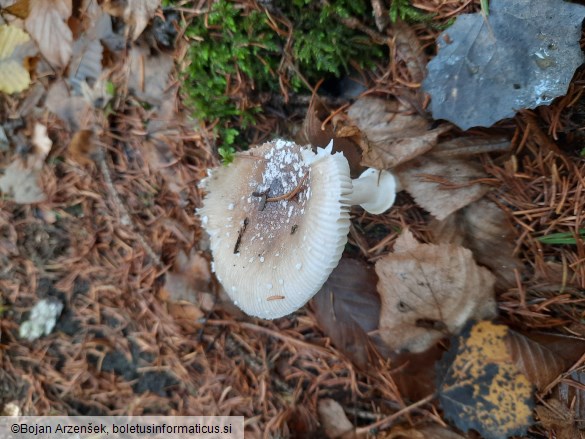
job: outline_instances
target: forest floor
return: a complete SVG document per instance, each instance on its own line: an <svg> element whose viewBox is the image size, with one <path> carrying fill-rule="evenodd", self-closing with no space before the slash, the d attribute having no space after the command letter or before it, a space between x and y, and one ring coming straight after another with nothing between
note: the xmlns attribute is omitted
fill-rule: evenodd
<svg viewBox="0 0 585 439"><path fill-rule="evenodd" d="M181 93L181 72L189 61L182 32L173 51L152 57L147 37L118 52L103 51L102 66L115 93L86 90L75 95L71 76L40 58L29 89L0 97L0 117L7 142L0 139L0 167L5 171L16 162L24 178L13 183L14 193L0 198L0 408L12 402L23 414L118 415L245 415L247 437L334 437L330 425L348 420L357 429L343 437L418 438L480 437L449 427L434 395L437 390L435 365L449 343L445 340L424 354L392 354L371 348L365 366L347 353L348 346L334 345L322 324L322 313L313 302L287 317L268 322L246 316L230 303L210 269L209 241L195 212L205 195L197 186L208 170L221 165L211 125L196 125ZM500 238L493 238L489 252L508 251L518 264L509 284L497 290L498 321L571 359L571 366L556 375L555 384L572 382L573 392L556 419L539 417L526 435L539 439L573 430L573 420L585 417L585 241L577 236L585 217L585 161L580 127L585 118L585 75L578 70L565 96L546 107L523 111L489 129L471 130L471 134L505 136L510 142L505 151L478 154L489 190L485 198L499 207L510 226ZM401 191L393 208L383 215L371 215L356 207L352 209L352 226L344 258L355 258L370 267L392 251L401 230L408 228L420 242L433 242L434 218L409 195ZM382 97L394 96L413 88L398 26L388 25L369 33L383 35L390 61L366 73L366 95ZM259 116L250 138L260 144L276 132L284 136L301 131L312 94L290 93L296 107L285 114L269 110ZM63 306L52 332L28 341L18 331L41 298ZM444 20L480 9L474 2L436 2L425 0L418 3ZM75 40L87 35L98 15L87 18L75 10L68 22ZM405 26L418 40L415 47L431 47L439 31L419 23ZM351 100L323 96L326 107L320 120L331 127L331 115L343 114ZM569 244L544 244L538 237L560 232L569 234ZM551 397L551 388L538 390L536 403L541 406ZM322 401L335 400L344 412L328 411ZM171 56L169 81L161 65ZM25 189L22 203L14 199L19 186ZM427 63L429 54L415 54ZM131 38L122 28L119 38ZM180 14L194 14L184 6Z"/></svg>

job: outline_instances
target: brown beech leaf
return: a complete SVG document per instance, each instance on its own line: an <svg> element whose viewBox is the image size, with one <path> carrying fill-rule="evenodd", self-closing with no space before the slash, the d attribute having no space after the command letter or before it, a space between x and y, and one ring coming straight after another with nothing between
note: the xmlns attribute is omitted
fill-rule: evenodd
<svg viewBox="0 0 585 439"><path fill-rule="evenodd" d="M524 373L537 389L542 391L560 375L570 367L571 362L564 358L556 352L533 340L517 332L510 330L507 339L508 349L518 369ZM579 346L576 343L575 347Z"/></svg>
<svg viewBox="0 0 585 439"><path fill-rule="evenodd" d="M472 250L475 258L479 264L489 267L496 278L496 290L507 290L516 284L514 269L521 269L521 262L514 255L514 243L516 234L512 225L502 210L494 203L485 199L481 199L451 214L442 221L435 220L430 224L435 243L447 243L461 245Z"/></svg>
<svg viewBox="0 0 585 439"><path fill-rule="evenodd" d="M371 97L361 97L348 109L348 115L361 131L365 138L359 144L363 148L362 165L379 169L393 168L418 156L432 149L437 143L438 136L450 128L446 125L430 130L430 123L422 117L414 113L403 104L396 100L387 100Z"/></svg>
<svg viewBox="0 0 585 439"><path fill-rule="evenodd" d="M533 395L532 386L529 380L518 368L509 350L507 341L510 330L505 326L496 324L489 321L483 321L476 323L470 322L463 330L459 336L453 337L451 347L438 365L439 385L439 400L445 417L455 423L458 428L466 432L472 429L478 431L485 439L504 439L510 436L523 434L532 423Z"/></svg>
<svg viewBox="0 0 585 439"><path fill-rule="evenodd" d="M410 193L418 204L432 214L439 220L443 220L454 212L484 196L490 188L477 180L487 177L480 163L475 162L468 158L444 158L428 155L416 159L402 166L396 171L403 188Z"/></svg>
<svg viewBox="0 0 585 439"><path fill-rule="evenodd" d="M113 16L122 18L128 27L132 42L140 36L161 4L161 0L105 0L102 5L104 11Z"/></svg>
<svg viewBox="0 0 585 439"><path fill-rule="evenodd" d="M326 335L331 338L332 343L361 368L366 368L369 360L369 339L367 333L376 329L378 325L380 309L380 300L376 290L377 276L373 269L359 261L351 259L342 259L320 291L314 297L312 303L317 323Z"/></svg>
<svg viewBox="0 0 585 439"><path fill-rule="evenodd" d="M346 134L340 133L329 124L325 125L322 130L322 122L329 116L330 112L322 103L316 95L312 100L307 111L298 140L298 144L309 144L315 147L326 147L333 138L333 152L342 152L347 159L350 167L351 176L355 178L366 168L361 165L361 152L359 146Z"/></svg>
<svg viewBox="0 0 585 439"><path fill-rule="evenodd" d="M434 366L444 353L444 349L440 345L436 344L423 352L417 353L407 352L391 355L392 377L403 399L410 401L417 401L436 391L436 375Z"/></svg>
<svg viewBox="0 0 585 439"><path fill-rule="evenodd" d="M495 277L485 268L477 265L470 250L463 247L449 244L434 245L418 243L409 230L405 230L396 241L394 251L376 262L376 272L379 278L378 291L381 297L381 306L379 330L380 336L391 349L421 352L433 345L437 340L446 335L459 333L468 320L494 317L496 313L494 294Z"/></svg>
<svg viewBox="0 0 585 439"><path fill-rule="evenodd" d="M551 391L552 396L566 407L570 407L576 428L585 429L585 368L574 368L574 364L580 362L585 354L585 339L565 335L536 333L531 331L521 334L510 330L507 342L510 353L517 367L524 373L540 392L547 392L552 383L559 382Z"/></svg>
<svg viewBox="0 0 585 439"><path fill-rule="evenodd" d="M72 0L30 0L30 12L25 21L25 28L37 43L42 54L52 66L62 68L68 64L72 54L73 36L71 30L67 25L67 21L71 15L72 11Z"/></svg>

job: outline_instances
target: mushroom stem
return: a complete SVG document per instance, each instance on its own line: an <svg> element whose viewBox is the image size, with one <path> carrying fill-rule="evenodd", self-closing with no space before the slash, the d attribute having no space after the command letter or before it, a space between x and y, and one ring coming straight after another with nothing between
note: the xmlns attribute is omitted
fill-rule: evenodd
<svg viewBox="0 0 585 439"><path fill-rule="evenodd" d="M359 205L368 212L374 214L379 214L384 212L392 206L394 202L396 193L399 189L397 179L389 172L384 170L380 171L372 168L365 170L357 179L352 179L353 191L349 197L348 204L355 205Z"/></svg>

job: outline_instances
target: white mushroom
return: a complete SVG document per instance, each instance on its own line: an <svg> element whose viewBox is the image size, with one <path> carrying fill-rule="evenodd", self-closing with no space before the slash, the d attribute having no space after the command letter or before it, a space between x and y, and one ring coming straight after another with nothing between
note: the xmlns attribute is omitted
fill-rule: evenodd
<svg viewBox="0 0 585 439"><path fill-rule="evenodd" d="M209 234L216 275L236 305L248 314L267 319L282 317L299 309L319 290L338 263L346 243L350 225L349 209L352 204L359 204L370 213L380 213L388 209L394 201L396 186L394 177L386 171L366 170L357 180L350 180L348 162L341 153L332 154L332 142L325 148L317 148L317 152L289 141L277 140L236 155L234 164L216 169L202 182L207 192L202 208L198 210L203 226Z"/></svg>

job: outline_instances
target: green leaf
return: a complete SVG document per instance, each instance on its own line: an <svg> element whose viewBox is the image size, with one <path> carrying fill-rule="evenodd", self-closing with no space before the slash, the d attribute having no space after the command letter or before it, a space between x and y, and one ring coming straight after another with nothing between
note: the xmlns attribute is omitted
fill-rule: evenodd
<svg viewBox="0 0 585 439"><path fill-rule="evenodd" d="M562 232L558 233L555 233L540 237L536 239L544 244L553 245L573 245L577 243L577 238L574 233L570 232ZM585 240L585 229L580 229L579 232L578 237L581 241Z"/></svg>

